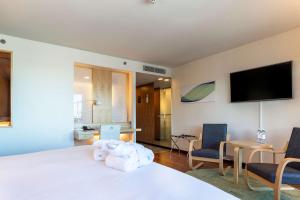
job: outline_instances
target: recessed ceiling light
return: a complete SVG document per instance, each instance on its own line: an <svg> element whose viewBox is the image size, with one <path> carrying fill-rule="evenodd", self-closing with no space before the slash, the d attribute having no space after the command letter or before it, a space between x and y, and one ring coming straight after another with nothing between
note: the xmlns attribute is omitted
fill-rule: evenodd
<svg viewBox="0 0 300 200"><path fill-rule="evenodd" d="M90 78L90 76L84 76L84 79L89 80Z"/></svg>
<svg viewBox="0 0 300 200"><path fill-rule="evenodd" d="M164 79L165 82L169 82L171 80L169 79Z"/></svg>
<svg viewBox="0 0 300 200"><path fill-rule="evenodd" d="M159 81L162 81L164 79L162 78L158 78Z"/></svg>
<svg viewBox="0 0 300 200"><path fill-rule="evenodd" d="M157 0L145 0L145 4L146 3L154 4L157 3Z"/></svg>

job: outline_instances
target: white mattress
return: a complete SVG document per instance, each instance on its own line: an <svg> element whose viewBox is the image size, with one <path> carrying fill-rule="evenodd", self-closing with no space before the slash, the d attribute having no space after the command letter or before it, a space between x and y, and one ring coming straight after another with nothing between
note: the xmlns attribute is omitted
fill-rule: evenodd
<svg viewBox="0 0 300 200"><path fill-rule="evenodd" d="M0 199L3 200L183 200L187 199L196 200L205 199L218 200L222 199L231 200L238 199L231 195L211 185L185 174L159 164L155 163L130 173L121 172L107 167L101 162L92 160L92 146L81 146L66 149L41 152L22 155L4 157L0 158Z"/></svg>

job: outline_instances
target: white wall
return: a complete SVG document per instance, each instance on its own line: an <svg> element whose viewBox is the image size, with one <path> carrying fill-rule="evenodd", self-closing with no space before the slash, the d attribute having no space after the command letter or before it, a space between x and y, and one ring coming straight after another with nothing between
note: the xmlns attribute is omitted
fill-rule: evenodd
<svg viewBox="0 0 300 200"><path fill-rule="evenodd" d="M267 131L267 138L268 142L274 144L276 148L283 146L290 136L293 127L296 126L300 127L300 28L265 39L255 42L230 50L198 60L177 68L174 70L173 79L173 130L176 133L181 133L192 128L192 134L199 135L203 123L228 123L229 127L229 131L233 139L243 139L256 140L256 132L259 126L259 103L255 102L249 103L230 103L230 92L229 73L237 71L276 63L290 60L294 61L293 75L294 93L294 99L290 100L267 101L263 103L264 127ZM180 103L180 88L189 85L216 80L216 102L204 103L194 103L188 104L184 103Z"/></svg>
<svg viewBox="0 0 300 200"><path fill-rule="evenodd" d="M135 78L135 72L141 72L143 63L89 52L23 39L0 34L0 38L7 41L6 45L0 44L0 49L13 51L13 68L12 81L13 85L12 94L12 113L13 127L9 128L0 128L0 156L37 151L54 148L66 147L73 145L73 81L74 63L77 62L112 68L126 70L134 72L131 76ZM132 83L132 94L135 95L134 85ZM124 60L127 60L127 66L122 65ZM132 107L134 111L135 101L133 101ZM172 72L167 69L168 76ZM131 114L135 118L135 112ZM135 83L135 79L131 82Z"/></svg>

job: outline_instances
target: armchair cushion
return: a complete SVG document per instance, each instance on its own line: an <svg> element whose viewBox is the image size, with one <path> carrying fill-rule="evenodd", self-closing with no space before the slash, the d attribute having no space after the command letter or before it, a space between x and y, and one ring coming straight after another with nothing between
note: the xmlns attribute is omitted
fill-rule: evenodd
<svg viewBox="0 0 300 200"><path fill-rule="evenodd" d="M248 163L247 166L247 170L273 183L275 183L276 176L276 172L278 165L279 164L263 163ZM287 166L284 171L282 179L282 184L300 184L300 170L295 169Z"/></svg>
<svg viewBox="0 0 300 200"><path fill-rule="evenodd" d="M196 150L192 151L192 156L198 157L202 157L215 159L219 159L219 151L212 149L198 149L200 150Z"/></svg>
<svg viewBox="0 0 300 200"><path fill-rule="evenodd" d="M293 128L293 129L288 146L288 147L285 158L300 158L300 128ZM288 167L294 168L298 170L300 170L300 163L291 163L287 165L289 166Z"/></svg>
<svg viewBox="0 0 300 200"><path fill-rule="evenodd" d="M203 124L202 141L202 148L205 149L212 149L219 150L220 142L222 141L226 141L227 131L227 124ZM226 153L226 150L225 151Z"/></svg>

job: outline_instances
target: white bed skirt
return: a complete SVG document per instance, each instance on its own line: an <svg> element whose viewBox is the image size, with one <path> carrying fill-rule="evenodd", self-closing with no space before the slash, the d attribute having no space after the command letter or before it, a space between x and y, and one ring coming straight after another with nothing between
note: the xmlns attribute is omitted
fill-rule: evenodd
<svg viewBox="0 0 300 200"><path fill-rule="evenodd" d="M199 199L207 200L233 200L238 199L233 196L209 184L190 176L159 164L155 163L132 172L126 173L106 167L103 162L93 160L92 151L92 146L80 146L66 149L46 151L42 152L20 155L4 157L0 157L0 199L3 200L201 200Z"/></svg>

